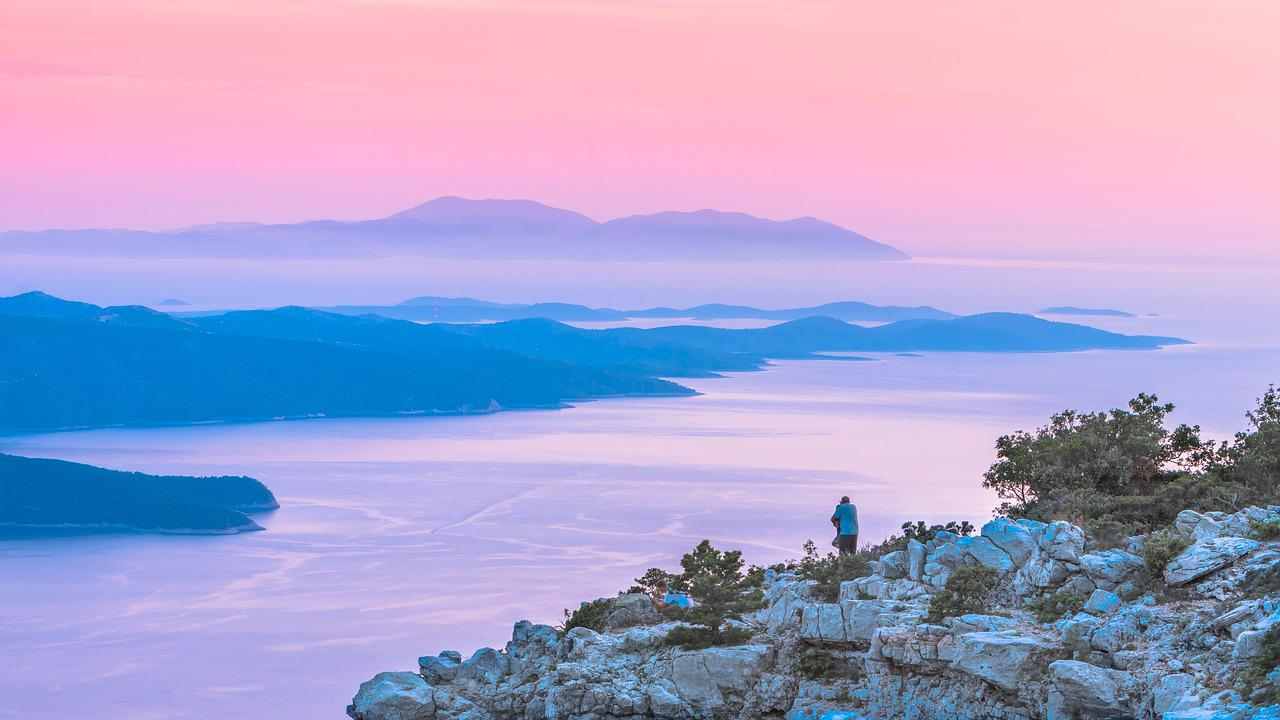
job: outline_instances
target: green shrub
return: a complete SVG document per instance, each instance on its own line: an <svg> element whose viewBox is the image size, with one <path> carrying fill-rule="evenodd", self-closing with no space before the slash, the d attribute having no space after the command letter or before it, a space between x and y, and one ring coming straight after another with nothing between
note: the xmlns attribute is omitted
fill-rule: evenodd
<svg viewBox="0 0 1280 720"><path fill-rule="evenodd" d="M686 626L674 627L663 640L665 645L693 650L719 646L730 646L744 644L750 640L753 635L748 631L739 627L717 628L702 625Z"/></svg>
<svg viewBox="0 0 1280 720"><path fill-rule="evenodd" d="M604 632L605 622L611 608L612 601L606 598L603 598L583 603L574 611L564 610L565 620L558 629L562 634L566 633L576 627L585 627L598 632Z"/></svg>
<svg viewBox="0 0 1280 720"><path fill-rule="evenodd" d="M803 547L804 555L799 561L790 563L786 569L794 570L801 579L816 581L811 591L814 598L824 602L835 602L838 598L841 582L871 575L870 561L866 554L839 555L835 553L819 554L814 543L811 539Z"/></svg>
<svg viewBox="0 0 1280 720"><path fill-rule="evenodd" d="M1037 622L1044 624L1052 623L1069 615L1073 615L1082 609L1086 600L1079 594L1061 591L1043 595L1027 603L1026 607L1036 616Z"/></svg>
<svg viewBox="0 0 1280 720"><path fill-rule="evenodd" d="M865 547L863 552L871 559L876 559L890 552L906 549L910 540L914 539L924 544L935 537L937 531L947 531L963 536L971 535L976 528L968 521L950 521L945 524L928 524L924 521L919 520L914 522L906 522L901 525L901 532L893 534L876 545L869 545Z"/></svg>
<svg viewBox="0 0 1280 720"><path fill-rule="evenodd" d="M1280 518L1266 521L1250 520L1250 535L1255 539L1266 541L1280 539Z"/></svg>
<svg viewBox="0 0 1280 720"><path fill-rule="evenodd" d="M1171 560L1192 544L1182 534L1171 528L1166 528L1152 533L1145 538L1142 551L1143 560L1154 575L1161 575Z"/></svg>
<svg viewBox="0 0 1280 720"><path fill-rule="evenodd" d="M763 596L752 573L745 571L740 551L722 551L714 548L708 540L704 540L681 558L682 573L673 574L654 568L636 580L636 587L642 589L655 588L662 581L666 581L671 590L688 593L695 603L688 610L668 605L662 612L667 618L690 623L695 626L678 628L667 636L666 643L694 649L722 645L740 644L750 638L750 633L740 628L721 629L727 620L734 619L763 605Z"/></svg>
<svg viewBox="0 0 1280 720"><path fill-rule="evenodd" d="M1151 395L1141 393L1124 408L1088 413L1067 410L1052 416L1048 424L1033 431L1020 431L1000 437L996 442L997 460L984 475L983 485L1001 497L1000 514L1046 520L1066 519L1085 528L1095 546L1119 545L1125 536L1151 532L1171 524L1180 510L1232 512L1246 505L1268 505L1280 503L1280 388L1272 386L1258 399L1256 408L1245 414L1249 426L1226 443L1202 439L1198 425L1168 426L1167 419L1174 408Z"/></svg>
<svg viewBox="0 0 1280 720"><path fill-rule="evenodd" d="M812 680L818 680L828 677L832 672L836 664L835 658L830 651L820 648L806 648L801 654L796 667L802 676Z"/></svg>
<svg viewBox="0 0 1280 720"><path fill-rule="evenodd" d="M834 552L829 552L824 555L818 552L818 546L812 541L804 542L804 556L799 560L789 560L773 566L773 570L790 571L802 580L814 580L815 584L810 592L815 600L822 602L836 602L840 596L840 583L864 577L873 573L868 552L857 552L852 555L838 555Z"/></svg>
<svg viewBox="0 0 1280 720"><path fill-rule="evenodd" d="M930 601L927 622L936 624L948 617L955 617L972 613L983 613L991 604L991 597L998 579L997 573L992 569L979 565L969 565L956 569L949 578L943 590L933 595Z"/></svg>

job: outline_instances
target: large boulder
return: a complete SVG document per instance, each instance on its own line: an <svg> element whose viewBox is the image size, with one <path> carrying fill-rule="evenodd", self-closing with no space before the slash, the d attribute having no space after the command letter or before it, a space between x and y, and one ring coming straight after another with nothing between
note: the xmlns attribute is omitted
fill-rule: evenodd
<svg viewBox="0 0 1280 720"><path fill-rule="evenodd" d="M420 673L430 684L441 684L451 682L455 679L461 663L460 655L455 651L445 651L436 656L424 656L419 658Z"/></svg>
<svg viewBox="0 0 1280 720"><path fill-rule="evenodd" d="M1116 594L1106 590L1100 589L1096 589L1089 597L1084 606L1084 611L1097 615L1108 615L1117 610L1121 606L1122 602L1121 598Z"/></svg>
<svg viewBox="0 0 1280 720"><path fill-rule="evenodd" d="M715 647L697 651L678 652L672 659L670 677L677 695L695 709L694 717L714 717L717 709L725 704L725 691L743 692L748 689L773 660L773 649L767 645L745 645L732 647Z"/></svg>
<svg viewBox="0 0 1280 720"><path fill-rule="evenodd" d="M978 632L959 636L952 665L955 669L979 678L1008 691L1016 691L1020 685L1030 680L1043 676L1048 663L1064 654L1061 645L1044 639L1015 632Z"/></svg>
<svg viewBox="0 0 1280 720"><path fill-rule="evenodd" d="M436 710L432 688L421 676L410 672L384 672L361 684L351 704L347 709L347 714L355 720L435 720Z"/></svg>
<svg viewBox="0 0 1280 720"><path fill-rule="evenodd" d="M924 570L923 570L926 560L927 551L925 545L914 539L908 541L907 551L908 561L908 576L911 580L919 582L923 579Z"/></svg>
<svg viewBox="0 0 1280 720"><path fill-rule="evenodd" d="M844 609L840 603L814 603L804 606L802 613L800 631L800 637L811 642L821 642L836 643L850 641L847 635Z"/></svg>
<svg viewBox="0 0 1280 720"><path fill-rule="evenodd" d="M880 575L886 579L895 579L908 577L908 560L907 553L901 549L884 554L879 560Z"/></svg>
<svg viewBox="0 0 1280 720"><path fill-rule="evenodd" d="M1089 614L1081 612L1071 617L1059 621L1056 626L1061 633L1064 644L1069 648L1076 651L1088 653L1092 648L1091 643L1092 634L1102 626L1102 620Z"/></svg>
<svg viewBox="0 0 1280 720"><path fill-rule="evenodd" d="M766 591L767 608L760 613L770 632L776 632L797 622L801 614L801 609L809 603L809 591L815 581L799 581L782 579L770 586ZM844 592L845 585L850 585L853 581L847 581L841 585L841 592ZM868 578L859 578L860 581Z"/></svg>
<svg viewBox="0 0 1280 720"><path fill-rule="evenodd" d="M1047 525L1039 542L1040 551L1050 558L1078 565L1085 546L1085 535L1082 529L1065 521L1055 521Z"/></svg>
<svg viewBox="0 0 1280 720"><path fill-rule="evenodd" d="M1151 690L1151 707L1153 712L1158 718L1167 712L1182 709L1185 702L1184 697L1197 686L1193 675L1185 673L1174 673L1161 676Z"/></svg>
<svg viewBox="0 0 1280 720"><path fill-rule="evenodd" d="M1175 526L1183 535L1198 541L1213 539L1220 537L1243 537L1250 534L1253 522L1266 523L1280 520L1280 513L1273 508L1267 508L1252 506L1229 515L1221 512L1200 513L1186 509L1179 513L1175 521Z"/></svg>
<svg viewBox="0 0 1280 720"><path fill-rule="evenodd" d="M1242 557L1258 549L1261 545L1257 541L1238 537L1217 537L1196 542L1170 561L1163 572L1166 583L1174 586L1183 585L1229 566Z"/></svg>
<svg viewBox="0 0 1280 720"><path fill-rule="evenodd" d="M1015 565L1009 554L996 545L991 539L984 536L963 537L955 542L955 546L976 563L1001 573L1009 572L1015 569Z"/></svg>
<svg viewBox="0 0 1280 720"><path fill-rule="evenodd" d="M642 625L656 624L663 621L663 617L656 609L649 595L640 593L627 593L611 600L607 614L604 621L604 627L608 630L617 630Z"/></svg>
<svg viewBox="0 0 1280 720"><path fill-rule="evenodd" d="M1128 649L1142 637L1142 629L1139 617L1135 613L1123 612L1112 616L1093 632L1090 638L1092 648L1101 652L1112 653Z"/></svg>
<svg viewBox="0 0 1280 720"><path fill-rule="evenodd" d="M1014 590L1021 595L1030 596L1041 590L1058 587L1072 575L1072 566L1063 561L1055 559L1043 553L1039 553L1033 556L1023 567L1019 569L1014 578Z"/></svg>
<svg viewBox="0 0 1280 720"><path fill-rule="evenodd" d="M509 657L492 648L485 647L479 649L468 659L459 666L456 673L456 681L470 681L488 684L495 684L505 675L509 672Z"/></svg>
<svg viewBox="0 0 1280 720"><path fill-rule="evenodd" d="M844 637L847 641L857 643L870 643L876 628L903 625L913 625L921 621L927 611L916 604L885 600L853 600L841 602L845 621Z"/></svg>
<svg viewBox="0 0 1280 720"><path fill-rule="evenodd" d="M1028 560L1035 551L1037 546L1037 540L1028 528L1007 518L998 518L985 524L981 530L981 534L1006 553L1015 565L1020 567Z"/></svg>
<svg viewBox="0 0 1280 720"><path fill-rule="evenodd" d="M1080 556L1080 563L1086 575L1100 587L1106 590L1113 590L1122 584L1142 574L1146 568L1142 558L1134 554L1118 549L1112 549Z"/></svg>
<svg viewBox="0 0 1280 720"><path fill-rule="evenodd" d="M1048 666L1053 691L1050 696L1050 717L1077 718L1092 720L1120 720L1134 717L1130 697L1133 681L1129 673L1099 667L1075 660L1057 660Z"/></svg>

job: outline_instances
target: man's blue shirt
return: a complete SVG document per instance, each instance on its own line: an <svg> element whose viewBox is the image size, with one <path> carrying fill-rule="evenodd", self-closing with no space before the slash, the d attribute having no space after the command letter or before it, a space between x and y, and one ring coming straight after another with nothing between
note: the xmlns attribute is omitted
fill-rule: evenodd
<svg viewBox="0 0 1280 720"><path fill-rule="evenodd" d="M851 503L840 503L836 507L833 517L839 521L839 535L858 535L858 529L857 510L855 505Z"/></svg>

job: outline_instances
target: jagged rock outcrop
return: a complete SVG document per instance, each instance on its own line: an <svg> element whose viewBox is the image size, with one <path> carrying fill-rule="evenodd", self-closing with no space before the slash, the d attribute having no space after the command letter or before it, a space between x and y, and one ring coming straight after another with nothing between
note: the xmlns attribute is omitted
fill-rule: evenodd
<svg viewBox="0 0 1280 720"><path fill-rule="evenodd" d="M419 659L419 673L382 673L361 686L347 712L354 720L748 720L938 720L992 718L1007 720L1207 720L1280 719L1280 707L1257 704L1280 688L1280 670L1256 688L1245 683L1246 669L1275 650L1272 629L1280 623L1280 542L1249 538L1250 522L1280 521L1280 507L1246 509L1235 514L1182 512L1174 528L1191 543L1162 573L1152 573L1140 556L1123 549L1090 549L1083 531L1069 523L998 519L970 538L941 531L927 542L913 542L873 563L874 574L842 583L837 601L824 603L811 596L814 583L787 573L766 573L764 607L741 621L752 637L742 645L691 650L670 646L665 638L678 624L658 614L644 595L624 595L611 601L600 633L581 626L563 634L550 626L519 622L504 649L481 648L466 659L454 650ZM999 579L987 614L969 614L928 622L930 600L955 570L967 564L992 568ZM1082 609L1049 623L1039 623L1028 605L1059 592L1084 600Z"/></svg>

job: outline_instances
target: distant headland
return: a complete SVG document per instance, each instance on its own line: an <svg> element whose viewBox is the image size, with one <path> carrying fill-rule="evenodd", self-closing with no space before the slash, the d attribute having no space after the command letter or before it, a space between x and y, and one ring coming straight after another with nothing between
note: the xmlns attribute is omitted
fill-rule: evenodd
<svg viewBox="0 0 1280 720"><path fill-rule="evenodd" d="M0 453L0 538L93 534L112 532L217 535L263 530L248 515L277 509L279 505L270 490L256 479L240 476L199 477L179 476L160 476L112 470L59 460L30 458Z"/></svg>
<svg viewBox="0 0 1280 720"><path fill-rule="evenodd" d="M866 328L832 317L804 317L761 328L731 329L691 325L638 328L586 329L538 318L475 324L418 323L371 314L347 315L297 307L180 317L137 306L102 307L35 292L0 300L0 432L32 432L79 428L330 417L471 414L521 408L558 408L580 399L633 396L688 396L696 393L669 378L713 376L721 372L759 370L772 359L816 359L827 353L1012 352L1063 352L1104 349L1147 350L1188 342L1179 338L1120 334L1085 326L1008 313L905 320Z"/></svg>

